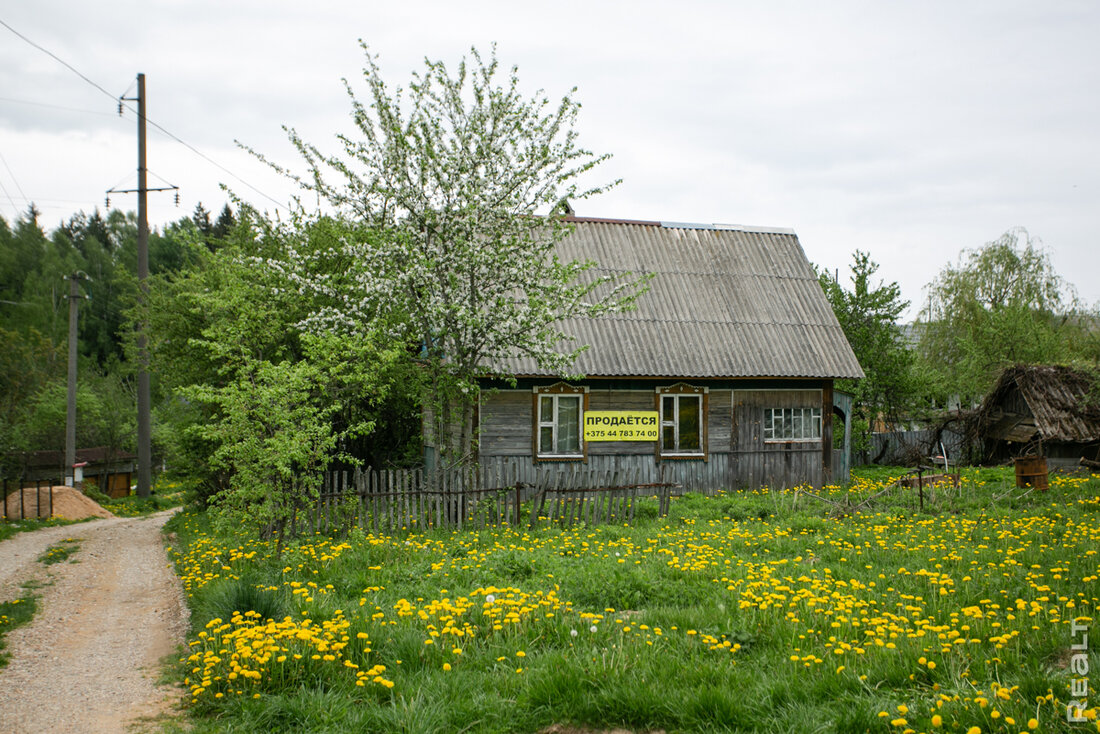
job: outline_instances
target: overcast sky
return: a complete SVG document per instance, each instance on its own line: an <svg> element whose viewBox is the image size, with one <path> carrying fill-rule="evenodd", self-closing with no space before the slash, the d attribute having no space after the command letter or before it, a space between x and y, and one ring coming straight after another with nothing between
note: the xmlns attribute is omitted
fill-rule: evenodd
<svg viewBox="0 0 1100 734"><path fill-rule="evenodd" d="M198 201L216 213L226 201L221 183L264 210L286 201L293 189L235 146L237 139L281 163L298 164L281 126L293 126L308 140L335 152L335 134L350 129L349 104L340 79L356 80L363 65L358 38L369 44L391 85L404 84L426 56L453 64L473 45L485 50L496 41L501 62L518 65L523 88L559 97L575 86L583 107L577 127L583 145L614 157L601 168L604 178L624 180L614 191L574 205L583 216L787 227L796 230L810 261L845 275L855 249L871 252L885 281L897 281L916 311L928 282L965 249L977 247L1023 225L1049 249L1056 268L1090 304L1100 300L1100 3L1091 0L867 2L459 2L118 1L0 0L0 20L70 64L106 94L2 26L0 31L0 214L10 223L34 201L48 230L77 211L102 208L105 189L136 187L136 120L130 111L119 118L113 96L133 96L136 73L146 73L148 117L204 156L150 128L150 186L179 185L181 202L177 209L170 194L150 194L150 221L154 227L190 214ZM136 209L134 194L112 196L112 206Z"/></svg>

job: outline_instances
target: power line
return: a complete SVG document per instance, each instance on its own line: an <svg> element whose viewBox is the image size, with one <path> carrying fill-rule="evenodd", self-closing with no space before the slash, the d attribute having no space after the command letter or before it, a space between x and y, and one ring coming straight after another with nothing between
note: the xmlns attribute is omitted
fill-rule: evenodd
<svg viewBox="0 0 1100 734"><path fill-rule="evenodd" d="M41 51L55 60L67 68L83 80L109 97L113 100L115 96L104 88L87 77L71 65L47 49L41 46L28 38L0 18L0 25L2 25L18 37L33 47Z"/></svg>
<svg viewBox="0 0 1100 734"><path fill-rule="evenodd" d="M285 205L228 169L146 116L146 122L156 129L250 189L273 203L277 208L284 209ZM113 100L118 102L120 109L125 108L137 114L133 107L120 101L120 97L113 94L108 91L52 52L31 40L1 19L0 24L28 44L49 56L67 68L84 81Z"/></svg>
<svg viewBox="0 0 1100 734"><path fill-rule="evenodd" d="M0 181L0 189L7 198L16 214L17 217L19 210L7 189Z"/></svg>
<svg viewBox="0 0 1100 734"><path fill-rule="evenodd" d="M0 162L2 162L9 175L14 183L17 190L22 197L26 199L26 194L22 189L18 181L7 162L2 153L0 153Z"/></svg>
<svg viewBox="0 0 1100 734"><path fill-rule="evenodd" d="M147 116L146 119L147 123L168 137L172 139L220 170L229 175L245 186L269 200L278 208L284 209L285 205L237 175L233 172L172 133ZM123 103L121 104L129 110L134 111L132 107Z"/></svg>
<svg viewBox="0 0 1100 734"><path fill-rule="evenodd" d="M11 170L1 152L0 159L2 162L20 195L25 199L27 199L18 181ZM16 217L18 215L18 209L13 198L6 187L0 181L0 189L11 204Z"/></svg>
<svg viewBox="0 0 1100 734"><path fill-rule="evenodd" d="M33 101L6 97L0 97L0 102L6 102L41 107L51 109L81 113L107 117L114 117L111 113L95 110L83 109Z"/></svg>

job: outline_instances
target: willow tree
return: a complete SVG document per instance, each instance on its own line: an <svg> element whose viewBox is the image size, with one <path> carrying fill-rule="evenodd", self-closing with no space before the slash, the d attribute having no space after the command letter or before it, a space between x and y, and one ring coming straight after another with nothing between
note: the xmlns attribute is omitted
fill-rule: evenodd
<svg viewBox="0 0 1100 734"><path fill-rule="evenodd" d="M511 377L503 366L506 357L526 356L559 373L567 375L583 345L572 343L559 326L562 318L598 315L628 308L643 287L645 277L596 275L591 261L562 261L555 255L555 244L568 234L568 201L588 198L618 182L582 187L581 180L608 157L580 147L574 126L580 108L571 91L554 104L541 90L528 97L521 93L517 68L502 72L494 50L487 60L474 48L452 71L441 61L428 60L405 87L389 88L375 58L364 45L366 97L361 99L351 82L343 80L351 102L355 134L338 136L340 151L328 155L287 127L289 139L306 162L305 174L266 161L298 184L309 199L327 203L326 214L343 218L360 236L344 236L336 254L347 267L321 279L303 263L289 263L288 270L314 273L299 284L324 292L332 304L312 315L307 327L355 335L385 322L396 339L404 340L423 366L427 438L439 448L446 463L462 461L473 448L471 426L479 376Z"/></svg>
<svg viewBox="0 0 1100 734"><path fill-rule="evenodd" d="M1055 272L1049 254L1038 240L1022 228L1014 228L981 248L964 252L959 263L946 266L928 287L928 303L922 315L921 353L929 371L938 373L941 393L957 396L964 405L978 401L993 384L1002 369L1016 363L1058 363L1080 358L1095 361L1095 339L1090 339L1094 317L1082 311L1074 286Z"/></svg>

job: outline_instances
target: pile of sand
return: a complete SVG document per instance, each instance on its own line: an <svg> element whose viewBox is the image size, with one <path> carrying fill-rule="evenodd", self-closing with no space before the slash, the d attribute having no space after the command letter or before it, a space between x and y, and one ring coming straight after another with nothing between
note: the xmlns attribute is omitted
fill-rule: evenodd
<svg viewBox="0 0 1100 734"><path fill-rule="evenodd" d="M90 498L73 488L65 486L52 486L52 517L74 520L92 517L109 518L115 516ZM51 505L50 488L44 486L39 489L25 487L22 491L22 511L21 509L19 492L13 492L6 498L5 517L18 520L22 512L22 516L28 518L45 518L50 516Z"/></svg>

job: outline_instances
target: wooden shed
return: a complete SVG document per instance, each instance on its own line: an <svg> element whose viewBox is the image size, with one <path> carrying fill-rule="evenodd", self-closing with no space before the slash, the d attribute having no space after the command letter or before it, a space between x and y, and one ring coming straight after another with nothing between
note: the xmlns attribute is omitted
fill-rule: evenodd
<svg viewBox="0 0 1100 734"><path fill-rule="evenodd" d="M1076 465L1081 458L1100 460L1100 407L1090 399L1097 387L1093 374L1067 366L1037 365L1016 365L1005 370L980 407L975 422L978 435L985 443L986 455L997 460L1025 454L1045 455L1050 466Z"/></svg>
<svg viewBox="0 0 1100 734"><path fill-rule="evenodd" d="M85 485L91 485L113 498L129 496L137 456L129 452L108 447L94 447L75 450L77 463L84 463L83 478ZM25 481L51 481L61 483L66 475L64 452L55 450L42 450L19 455L18 460L22 467L22 475Z"/></svg>
<svg viewBox="0 0 1100 734"><path fill-rule="evenodd" d="M518 379L517 385L487 379L479 410L479 461L484 470L498 469L530 481L575 468L611 472L628 470L642 481L679 483L687 490L781 487L843 480L834 473L832 444L834 411L847 417L834 397L833 380L864 376L793 230L570 217L575 230L558 246L561 259L591 259L601 274L653 272L650 288L632 312L565 322L564 331L589 348L578 357L575 370L586 378L566 382L540 369L533 359L514 359L507 365Z"/></svg>

